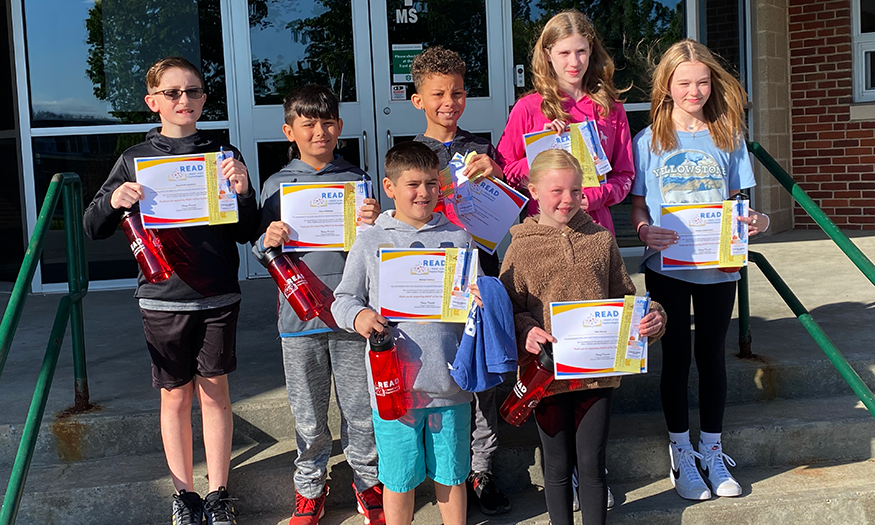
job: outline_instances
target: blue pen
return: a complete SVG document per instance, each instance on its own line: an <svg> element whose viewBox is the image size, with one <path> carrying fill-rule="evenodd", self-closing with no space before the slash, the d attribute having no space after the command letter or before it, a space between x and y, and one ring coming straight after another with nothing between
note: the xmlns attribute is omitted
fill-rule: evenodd
<svg viewBox="0 0 875 525"><path fill-rule="evenodd" d="M217 171L221 171L221 163L226 159L224 152L223 146L220 146L220 150L216 157L217 167ZM221 181L221 185L225 187L229 193L236 193L229 179L222 177Z"/></svg>
<svg viewBox="0 0 875 525"><path fill-rule="evenodd" d="M366 174L362 173L362 181L364 194L364 198L366 199L371 198L370 192L368 187L367 182Z"/></svg>
<svg viewBox="0 0 875 525"><path fill-rule="evenodd" d="M742 216L743 210L743 204L740 195L736 195L737 207L737 216ZM737 231L739 240L743 240L743 225L741 221L737 221Z"/></svg>
<svg viewBox="0 0 875 525"><path fill-rule="evenodd" d="M463 260L462 272L460 284L460 289L464 291L464 290L467 285L467 278L469 262L470 258L469 254L469 250L470 242L466 243L464 255Z"/></svg>

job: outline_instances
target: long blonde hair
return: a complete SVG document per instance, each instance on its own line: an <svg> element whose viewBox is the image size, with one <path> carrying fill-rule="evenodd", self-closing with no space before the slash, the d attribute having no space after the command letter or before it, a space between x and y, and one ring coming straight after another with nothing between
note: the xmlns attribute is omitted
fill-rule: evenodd
<svg viewBox="0 0 875 525"><path fill-rule="evenodd" d="M596 104L601 115L607 117L620 94L613 84L614 64L598 37L592 24L583 13L576 10L568 10L555 15L545 25L534 47L532 59L533 82L535 90L542 96L541 111L549 120L559 119L569 123L571 116L562 108L562 102L569 97L560 92L555 72L549 59L550 49L560 40L578 34L587 40L590 45L591 53L588 66L582 80L582 89Z"/></svg>
<svg viewBox="0 0 875 525"><path fill-rule="evenodd" d="M529 184L537 186L540 182L544 173L551 170L563 170L567 169L573 171L576 177L582 184L583 176L582 170L578 161L572 154L565 150L561 149L548 149L538 154L532 162L529 172Z"/></svg>
<svg viewBox="0 0 875 525"><path fill-rule="evenodd" d="M733 151L741 144L746 127L744 121L744 104L748 96L738 81L720 65L708 48L701 43L685 38L671 46L663 55L654 72L650 115L652 136L651 150L656 153L661 153L675 149L678 143L672 113L674 105L670 90L670 82L677 67L684 62L701 62L711 70L711 93L703 109L706 122L714 144L723 151Z"/></svg>

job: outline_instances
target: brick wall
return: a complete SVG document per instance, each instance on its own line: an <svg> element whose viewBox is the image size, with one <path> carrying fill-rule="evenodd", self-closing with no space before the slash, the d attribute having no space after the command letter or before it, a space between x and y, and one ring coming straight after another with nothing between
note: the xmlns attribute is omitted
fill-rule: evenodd
<svg viewBox="0 0 875 525"><path fill-rule="evenodd" d="M850 114L852 98L851 0L788 0L789 28L791 118L792 140L792 173L801 186L841 228L875 230L875 121L851 121ZM817 227L798 205L795 210L796 228L813 228Z"/></svg>

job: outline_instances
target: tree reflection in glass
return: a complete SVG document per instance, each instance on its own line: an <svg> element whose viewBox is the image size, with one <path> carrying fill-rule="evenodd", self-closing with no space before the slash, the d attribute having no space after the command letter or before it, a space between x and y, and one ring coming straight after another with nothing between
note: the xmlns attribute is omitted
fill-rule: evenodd
<svg viewBox="0 0 875 525"><path fill-rule="evenodd" d="M28 52L34 127L141 123L159 121L144 104L143 97L146 93L144 78L149 67L160 58L175 55L185 56L201 67L205 77L208 96L202 120L227 120L220 0L94 0L85 4L54 0L25 0L25 13L28 29Z"/></svg>
<svg viewBox="0 0 875 525"><path fill-rule="evenodd" d="M285 95L294 87L311 83L327 85L337 94L341 102L356 102L355 56L353 48L352 10L350 0L249 0L249 16L254 90L256 105L281 104Z"/></svg>
<svg viewBox="0 0 875 525"><path fill-rule="evenodd" d="M512 0L512 13L514 63L526 65L526 87L516 89L517 97L532 90L530 66L532 49L544 24L554 15L566 9L576 9L586 14L593 23L605 47L615 62L614 85L620 88L632 87L623 96L627 102L649 102L650 74L648 63L648 53L655 62L669 46L684 37L684 13L682 0L614 0L610 1L540 0Z"/></svg>

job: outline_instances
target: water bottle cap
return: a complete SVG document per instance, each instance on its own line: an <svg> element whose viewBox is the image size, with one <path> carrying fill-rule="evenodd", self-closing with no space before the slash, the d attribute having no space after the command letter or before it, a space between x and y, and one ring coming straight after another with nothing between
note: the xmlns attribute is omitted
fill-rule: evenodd
<svg viewBox="0 0 875 525"><path fill-rule="evenodd" d="M541 350L537 357L540 364L546 369L552 370L554 366L552 343L547 342L543 344L539 343Z"/></svg>
<svg viewBox="0 0 875 525"><path fill-rule="evenodd" d="M265 253L266 257L266 264L268 264L275 259L283 255L282 249L279 247L272 247L267 249Z"/></svg>
<svg viewBox="0 0 875 525"><path fill-rule="evenodd" d="M368 339L369 340L370 350L376 352L380 352L390 350L395 347L394 341L388 330L381 332L372 331Z"/></svg>

